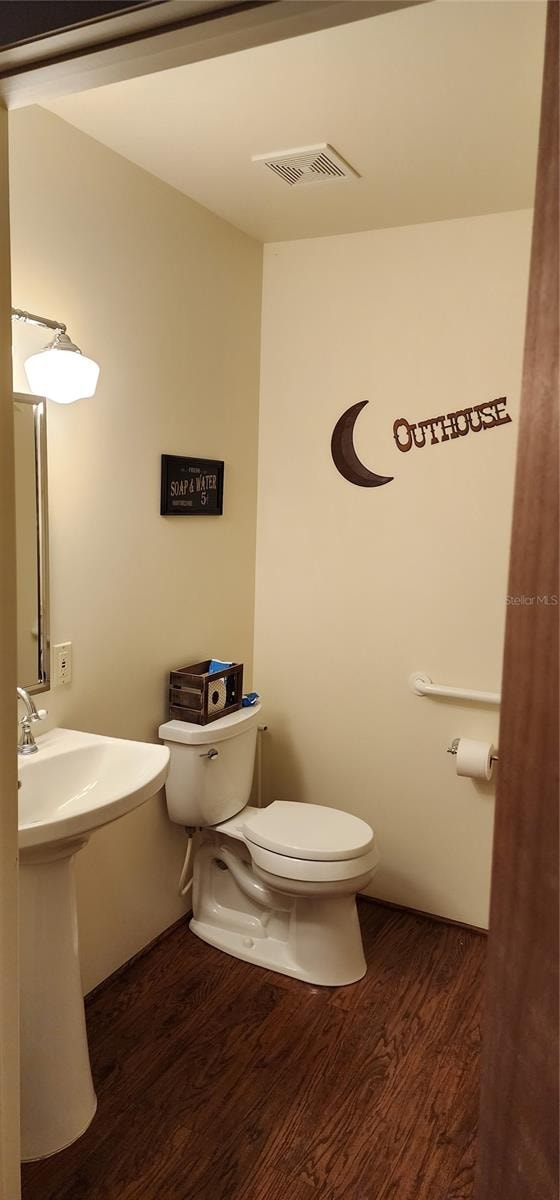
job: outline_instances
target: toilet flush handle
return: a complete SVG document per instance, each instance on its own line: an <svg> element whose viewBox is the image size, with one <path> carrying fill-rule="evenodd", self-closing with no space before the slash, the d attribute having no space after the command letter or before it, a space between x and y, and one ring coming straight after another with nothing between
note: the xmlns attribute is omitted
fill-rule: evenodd
<svg viewBox="0 0 560 1200"><path fill-rule="evenodd" d="M218 758L219 752L216 748L211 748L208 752L200 754L199 756L206 759L211 760Z"/></svg>

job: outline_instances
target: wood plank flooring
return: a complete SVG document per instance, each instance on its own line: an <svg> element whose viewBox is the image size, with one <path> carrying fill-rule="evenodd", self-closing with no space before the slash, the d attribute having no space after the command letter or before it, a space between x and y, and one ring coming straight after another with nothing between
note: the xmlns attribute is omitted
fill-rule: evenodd
<svg viewBox="0 0 560 1200"><path fill-rule="evenodd" d="M197 940L183 924L94 996L86 1007L92 1064L99 1104L94 1122L82 1139L53 1158L23 1167L23 1200L468 1200L472 1198L478 1101L481 1000L486 941L482 935L370 903L360 903L360 914L369 968L365 979L348 988L321 989L239 962Z"/></svg>

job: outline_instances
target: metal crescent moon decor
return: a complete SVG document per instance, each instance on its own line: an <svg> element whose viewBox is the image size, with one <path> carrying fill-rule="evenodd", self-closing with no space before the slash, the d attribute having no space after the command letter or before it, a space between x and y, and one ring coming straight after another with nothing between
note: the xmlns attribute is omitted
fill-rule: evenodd
<svg viewBox="0 0 560 1200"><path fill-rule="evenodd" d="M331 451L333 460L338 471L348 482L361 487L378 487L393 481L394 477L390 477L373 473L361 462L356 453L353 442L353 433L356 420L360 412L369 402L365 400L352 406L342 414L334 428L331 441Z"/></svg>

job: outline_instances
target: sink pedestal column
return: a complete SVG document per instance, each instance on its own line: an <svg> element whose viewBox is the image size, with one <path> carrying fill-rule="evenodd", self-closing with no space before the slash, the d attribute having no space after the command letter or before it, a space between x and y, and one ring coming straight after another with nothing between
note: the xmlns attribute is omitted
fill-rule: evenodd
<svg viewBox="0 0 560 1200"><path fill-rule="evenodd" d="M23 1162L51 1155L72 1143L85 1131L95 1114L97 1102L91 1077L79 959L77 915L74 876L74 855L88 840L80 836L65 844L22 850L19 869L21 1016L21 1137Z"/></svg>

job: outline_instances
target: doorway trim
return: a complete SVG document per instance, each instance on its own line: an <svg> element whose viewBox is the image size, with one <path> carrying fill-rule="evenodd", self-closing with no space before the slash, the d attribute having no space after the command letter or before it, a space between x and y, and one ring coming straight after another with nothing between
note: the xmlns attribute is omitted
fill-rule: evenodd
<svg viewBox="0 0 560 1200"><path fill-rule="evenodd" d="M53 98L235 52L411 7L431 0L165 0L124 14L121 9L113 17L86 25L80 22L72 29L36 39L19 48L0 50L0 100L9 109L47 101ZM80 4L67 1L67 8L79 14Z"/></svg>
<svg viewBox="0 0 560 1200"><path fill-rule="evenodd" d="M498 1195L511 1200L556 1200L558 1193L558 632L559 597L558 562L558 404L559 386L558 329L558 112L559 4L549 0L539 147L515 487L504 660L492 880L476 1200L494 1200Z"/></svg>

